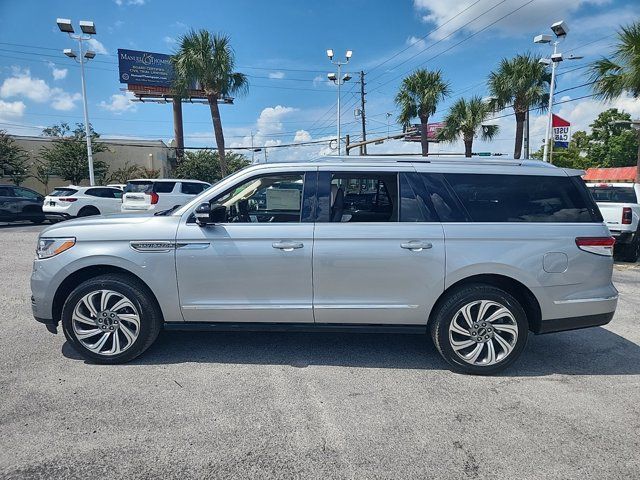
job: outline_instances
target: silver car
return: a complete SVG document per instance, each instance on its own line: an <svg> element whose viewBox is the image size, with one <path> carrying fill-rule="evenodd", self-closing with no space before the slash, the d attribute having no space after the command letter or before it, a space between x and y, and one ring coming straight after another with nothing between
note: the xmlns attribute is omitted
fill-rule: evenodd
<svg viewBox="0 0 640 480"><path fill-rule="evenodd" d="M619 295L611 282L613 240L578 171L557 168L541 162L497 159L439 159L420 161L415 158L335 157L311 162L252 166L225 178L182 207L151 216L123 215L69 221L45 229L39 239L31 282L34 317L55 334L60 323L67 339L86 359L104 364L130 361L151 346L162 329L358 331L429 333L440 353L454 370L486 375L506 368L521 355L530 331L537 334L602 325L612 320Z"/></svg>

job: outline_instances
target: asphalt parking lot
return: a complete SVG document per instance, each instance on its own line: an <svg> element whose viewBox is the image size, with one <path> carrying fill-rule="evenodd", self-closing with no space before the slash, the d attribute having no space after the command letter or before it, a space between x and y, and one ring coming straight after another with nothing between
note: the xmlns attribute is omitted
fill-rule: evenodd
<svg viewBox="0 0 640 480"><path fill-rule="evenodd" d="M135 362L120 366L89 365L80 359L61 335L53 336L33 320L30 310L29 278L37 234L42 226L0 226L0 472L1 478L475 478L640 478L640 265L617 264L613 278L620 292L619 310L607 327L532 337L518 365L495 377L473 377L451 373L426 337L408 335L237 333L163 333L156 344Z"/></svg>

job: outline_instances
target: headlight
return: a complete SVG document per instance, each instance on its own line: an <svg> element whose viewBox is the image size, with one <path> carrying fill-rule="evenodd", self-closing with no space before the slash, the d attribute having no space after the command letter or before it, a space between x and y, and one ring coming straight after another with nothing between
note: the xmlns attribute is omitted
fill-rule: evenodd
<svg viewBox="0 0 640 480"><path fill-rule="evenodd" d="M37 251L37 255L38 259L44 259L52 257L61 253L69 249L75 245L75 238L71 237L67 238L40 238L38 242Z"/></svg>

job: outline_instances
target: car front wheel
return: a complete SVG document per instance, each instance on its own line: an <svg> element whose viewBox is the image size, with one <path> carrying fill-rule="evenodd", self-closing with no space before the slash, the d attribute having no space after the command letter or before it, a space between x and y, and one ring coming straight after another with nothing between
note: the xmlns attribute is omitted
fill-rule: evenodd
<svg viewBox="0 0 640 480"><path fill-rule="evenodd" d="M127 362L135 358L145 351L156 339L162 326L162 318L157 304L151 299L151 295L145 285L133 277L115 274L108 274L95 277L82 283L70 294L63 307L62 314L62 326L66 338L85 359L98 363L114 364Z"/></svg>
<svg viewBox="0 0 640 480"><path fill-rule="evenodd" d="M463 287L451 293L438 308L431 323L431 332L434 343L442 356L456 371L473 374L491 374L496 373L508 367L520 356L526 344L528 332L528 324L525 312L514 297L501 289L488 285L476 284Z"/></svg>

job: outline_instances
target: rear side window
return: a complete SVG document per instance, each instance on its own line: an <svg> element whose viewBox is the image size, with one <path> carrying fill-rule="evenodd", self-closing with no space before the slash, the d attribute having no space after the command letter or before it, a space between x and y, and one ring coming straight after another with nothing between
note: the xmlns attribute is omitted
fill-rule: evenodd
<svg viewBox="0 0 640 480"><path fill-rule="evenodd" d="M330 217L331 222L355 223L360 222L396 222L398 218L398 202L397 173L355 173L337 172L332 175L330 197L331 212Z"/></svg>
<svg viewBox="0 0 640 480"><path fill-rule="evenodd" d="M14 196L13 188L12 187L8 187L0 186L0 196L5 197L10 197Z"/></svg>
<svg viewBox="0 0 640 480"><path fill-rule="evenodd" d="M580 179L574 179L570 177L472 174L444 174L445 178L466 210L472 221L477 222L536 222L581 223L599 221L592 201L587 194L586 188Z"/></svg>
<svg viewBox="0 0 640 480"><path fill-rule="evenodd" d="M154 192L159 193L171 193L173 190L175 186L175 182L154 182L153 189Z"/></svg>
<svg viewBox="0 0 640 480"><path fill-rule="evenodd" d="M56 188L55 190L48 195L54 197L59 197L70 196L76 193L77 193L78 190L70 188Z"/></svg>
<svg viewBox="0 0 640 480"><path fill-rule="evenodd" d="M636 194L633 187L616 187L605 185L601 186L589 187L592 196L596 202L609 203L638 203Z"/></svg>
<svg viewBox="0 0 640 480"><path fill-rule="evenodd" d="M191 182L182 182L182 193L192 195L197 195L207 188L208 188L208 185L199 183Z"/></svg>

